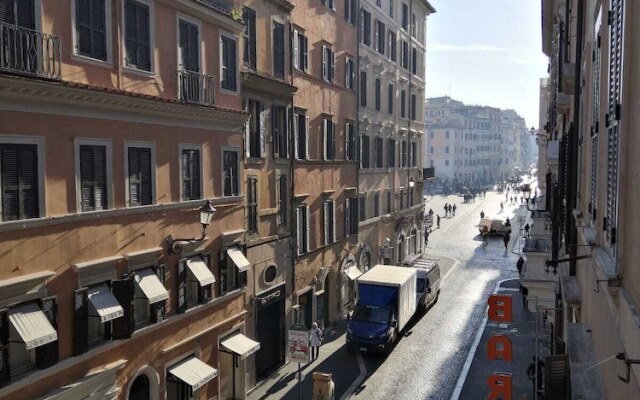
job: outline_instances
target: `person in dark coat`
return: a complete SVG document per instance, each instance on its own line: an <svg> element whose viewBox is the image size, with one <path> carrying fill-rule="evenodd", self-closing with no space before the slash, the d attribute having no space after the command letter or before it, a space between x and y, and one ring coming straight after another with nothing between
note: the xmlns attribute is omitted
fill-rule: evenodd
<svg viewBox="0 0 640 400"><path fill-rule="evenodd" d="M440 221L441 219L438 213L436 216L437 229L438 228L439 230L440 226Z"/></svg>
<svg viewBox="0 0 640 400"><path fill-rule="evenodd" d="M522 276L522 271L525 261L523 258L524 257L519 257L519 258L516 265L518 270L519 276Z"/></svg>
<svg viewBox="0 0 640 400"><path fill-rule="evenodd" d="M456 210L457 208L455 204L454 204L452 208L453 216L455 216Z"/></svg>
<svg viewBox="0 0 640 400"><path fill-rule="evenodd" d="M530 237L530 225L527 223L524 227L525 233L525 237L528 238Z"/></svg>
<svg viewBox="0 0 640 400"><path fill-rule="evenodd" d="M485 216L485 215L484 211L481 211L480 216L482 218L486 217Z"/></svg>

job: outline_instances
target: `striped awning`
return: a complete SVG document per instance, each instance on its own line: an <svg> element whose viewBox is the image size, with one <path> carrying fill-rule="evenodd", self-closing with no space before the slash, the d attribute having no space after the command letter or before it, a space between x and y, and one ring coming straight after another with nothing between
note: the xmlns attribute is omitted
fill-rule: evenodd
<svg viewBox="0 0 640 400"><path fill-rule="evenodd" d="M250 263L242 252L242 251L236 248L232 248L227 250L227 254L232 260L238 269L239 272L244 272L250 267Z"/></svg>
<svg viewBox="0 0 640 400"><path fill-rule="evenodd" d="M207 265L200 256L196 256L188 259L187 262L187 266L196 279L197 279L201 286L210 285L216 281L214 276Z"/></svg>
<svg viewBox="0 0 640 400"><path fill-rule="evenodd" d="M217 370L195 357L191 356L168 369L168 372L185 383L191 386L192 390L197 390L218 375Z"/></svg>
<svg viewBox="0 0 640 400"><path fill-rule="evenodd" d="M239 332L237 332L221 340L220 344L222 348L229 352L239 356L241 360L244 359L260 349L260 343L253 340L247 337Z"/></svg>
<svg viewBox="0 0 640 400"><path fill-rule="evenodd" d="M124 312L122 307L118 302L107 285L105 283L89 288L88 293L88 298L96 310L101 319L102 323L110 321L119 317L123 316Z"/></svg>
<svg viewBox="0 0 640 400"><path fill-rule="evenodd" d="M24 342L27 350L29 350L57 340L57 333L45 315L36 303L28 303L10 309L8 313L8 319L16 330Z"/></svg>
<svg viewBox="0 0 640 400"><path fill-rule="evenodd" d="M146 268L136 271L135 280L140 289L148 300L150 305L164 300L169 299L169 293L157 276L152 268Z"/></svg>

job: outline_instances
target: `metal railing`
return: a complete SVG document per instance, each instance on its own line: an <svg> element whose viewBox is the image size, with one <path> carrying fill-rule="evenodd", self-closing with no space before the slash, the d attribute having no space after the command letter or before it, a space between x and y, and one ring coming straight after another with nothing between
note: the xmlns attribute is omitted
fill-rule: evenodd
<svg viewBox="0 0 640 400"><path fill-rule="evenodd" d="M0 71L4 71L18 74L59 80L61 75L61 41L59 37L0 21Z"/></svg>
<svg viewBox="0 0 640 400"><path fill-rule="evenodd" d="M193 103L212 106L215 104L214 99L214 95L215 81L213 76L206 75L196 72L185 70L178 70L179 97L182 102Z"/></svg>

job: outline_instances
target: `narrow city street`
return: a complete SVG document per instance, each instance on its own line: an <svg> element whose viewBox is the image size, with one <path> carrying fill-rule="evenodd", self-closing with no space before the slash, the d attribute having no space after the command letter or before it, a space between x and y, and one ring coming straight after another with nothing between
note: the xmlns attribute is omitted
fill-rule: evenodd
<svg viewBox="0 0 640 400"><path fill-rule="evenodd" d="M484 211L487 217L502 218L508 217L515 221L514 215L519 209L522 214L524 207L509 204L501 214L499 205L506 195L488 191L485 199L476 199L475 203L463 204L461 197L456 195L427 197L426 208L441 216L440 229L435 228L430 237L426 255L454 257L459 262L452 269L444 271L439 301L407 331L388 358L365 356L366 378L354 394L355 399L450 399L466 358L484 315L487 298L499 281L517 277L516 262L517 256L510 251L505 251L501 235L490 239L488 245L484 248L476 226L480 218L480 212ZM456 216L444 218L444 203L457 204ZM515 228L509 249L519 246Z"/></svg>

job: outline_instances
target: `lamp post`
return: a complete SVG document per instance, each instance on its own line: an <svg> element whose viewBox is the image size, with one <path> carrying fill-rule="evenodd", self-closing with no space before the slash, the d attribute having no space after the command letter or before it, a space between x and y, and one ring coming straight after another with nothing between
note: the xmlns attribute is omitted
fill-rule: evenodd
<svg viewBox="0 0 640 400"><path fill-rule="evenodd" d="M202 232L200 237L186 238L175 238L171 235L168 235L165 240L168 246L168 251L173 254L182 252L183 241L189 243L200 242L204 240L206 236L206 229L212 223L212 219L216 212L216 209L212 205L211 201L207 200L203 206L199 208L200 218L200 222L202 226Z"/></svg>

